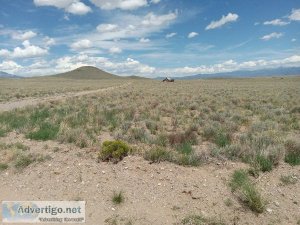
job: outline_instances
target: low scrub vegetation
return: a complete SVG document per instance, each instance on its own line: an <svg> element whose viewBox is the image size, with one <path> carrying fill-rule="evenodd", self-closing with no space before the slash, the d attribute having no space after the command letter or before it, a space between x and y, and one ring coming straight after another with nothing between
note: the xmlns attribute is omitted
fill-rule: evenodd
<svg viewBox="0 0 300 225"><path fill-rule="evenodd" d="M99 153L99 159L103 161L111 161L115 163L116 163L120 161L126 156L127 156L130 151L130 148L125 142L118 140L114 141L107 141L103 142L101 149Z"/></svg>
<svg viewBox="0 0 300 225"><path fill-rule="evenodd" d="M119 204L123 203L125 198L124 197L123 193L121 191L119 192L114 192L112 199L112 202L115 204Z"/></svg>
<svg viewBox="0 0 300 225"><path fill-rule="evenodd" d="M233 192L237 193L238 197L239 198L253 211L258 213L262 213L264 211L265 207L265 201L261 196L261 195L253 183L250 179L246 171L244 170L236 170L233 174L230 182L230 186Z"/></svg>
<svg viewBox="0 0 300 225"><path fill-rule="evenodd" d="M56 140L67 143L73 143L80 147L99 146L100 142L98 137L104 132L109 132L114 139L123 141L130 144L145 146L149 149L165 148L169 153L160 158L152 152L157 159L152 161L170 161L183 165L198 165L202 158L190 149L207 142L212 156L230 160L247 162L258 171L268 172L284 161L293 165L299 165L300 161L299 152L299 145L287 142L287 136L297 135L300 129L299 118L299 77L293 77L281 80L270 78L219 80L181 81L171 86L164 85L156 81L133 81L132 85L113 91L74 98L64 102L55 104L45 103L34 109L28 108L0 114L0 137L13 130L23 133L29 138L37 140Z"/></svg>
<svg viewBox="0 0 300 225"><path fill-rule="evenodd" d="M193 215L189 215L182 219L181 223L177 224L180 225L226 225L225 222L222 221L222 219L208 218L202 217L204 216L199 215L191 214Z"/></svg>

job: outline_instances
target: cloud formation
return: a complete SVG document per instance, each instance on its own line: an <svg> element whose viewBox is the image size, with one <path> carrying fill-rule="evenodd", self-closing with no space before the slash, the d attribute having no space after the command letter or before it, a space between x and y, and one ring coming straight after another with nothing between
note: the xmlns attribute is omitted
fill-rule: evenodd
<svg viewBox="0 0 300 225"><path fill-rule="evenodd" d="M10 51L6 49L0 49L0 57L11 58L33 58L43 56L47 54L48 54L48 49L44 49L38 46L32 45L31 44L29 41L30 40L26 40L22 43L23 47L24 48L18 47L14 48L13 51Z"/></svg>
<svg viewBox="0 0 300 225"><path fill-rule="evenodd" d="M188 34L188 38L193 38L199 35L198 34L197 32L191 32Z"/></svg>
<svg viewBox="0 0 300 225"><path fill-rule="evenodd" d="M291 13L288 18L293 21L300 21L300 9L293 9Z"/></svg>
<svg viewBox="0 0 300 225"><path fill-rule="evenodd" d="M78 0L34 0L34 4L37 6L52 6L60 9L64 9L66 12L77 15L84 15L92 11L92 9L88 6Z"/></svg>
<svg viewBox="0 0 300 225"><path fill-rule="evenodd" d="M262 24L267 25L280 26L284 26L289 24L290 22L283 21L280 19L275 19L270 21L266 21Z"/></svg>
<svg viewBox="0 0 300 225"><path fill-rule="evenodd" d="M147 0L91 0L92 3L101 9L106 10L120 9L123 10L133 10L138 9L138 8L147 6L148 4ZM156 0L155 2L157 2Z"/></svg>
<svg viewBox="0 0 300 225"><path fill-rule="evenodd" d="M71 44L71 48L74 50L86 49L92 47L92 42L90 40L86 39L82 39L82 40L77 41Z"/></svg>
<svg viewBox="0 0 300 225"><path fill-rule="evenodd" d="M283 33L280 33L274 32L272 33L271 33L260 38L263 40L266 41L273 39L277 39L283 36Z"/></svg>
<svg viewBox="0 0 300 225"><path fill-rule="evenodd" d="M11 34L12 38L18 40L27 40L32 38L36 36L37 34L34 32L30 30L31 31L27 31L23 32L22 31L14 32Z"/></svg>
<svg viewBox="0 0 300 225"><path fill-rule="evenodd" d="M228 13L225 17L224 14L221 19L217 21L212 21L205 29L205 30L209 30L214 29L221 27L226 24L228 23L238 21L236 20L240 17L236 14L232 13Z"/></svg>
<svg viewBox="0 0 300 225"><path fill-rule="evenodd" d="M172 33L166 34L165 38L166 37L167 38L171 38L177 35L177 33L173 32Z"/></svg>

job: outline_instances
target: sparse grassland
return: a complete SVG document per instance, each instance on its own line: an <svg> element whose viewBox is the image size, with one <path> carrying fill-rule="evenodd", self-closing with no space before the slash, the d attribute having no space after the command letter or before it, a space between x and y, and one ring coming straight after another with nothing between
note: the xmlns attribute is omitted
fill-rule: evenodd
<svg viewBox="0 0 300 225"><path fill-rule="evenodd" d="M177 81L173 83L164 83L152 80L135 80L129 85L107 91L55 101L45 102L34 107L29 107L0 113L0 164L1 182L6 184L2 197L9 193L16 183L14 193L21 193L25 184L29 196L47 197L51 195L58 199L65 195L65 186L72 190L68 198L90 202L86 207L93 212L91 219L93 224L100 218L100 223L113 224L231 224L249 223L262 224L283 224L287 222L297 223L299 216L297 209L299 183L298 168L299 164L300 106L300 77L288 78L222 79L190 81ZM114 86L126 83L109 82L102 85ZM33 94L36 90L33 87L29 92ZM49 158L50 162L38 163Z"/></svg>
<svg viewBox="0 0 300 225"><path fill-rule="evenodd" d="M267 172L271 170L284 160L293 165L299 164L299 145L296 141L299 136L300 127L299 121L300 80L299 76L281 79L276 78L234 79L188 81L178 81L173 84L167 84L156 81L133 81L133 85L103 94L94 94L64 101L58 104L46 103L35 108L31 108L2 113L0 115L0 135L4 136L9 131L16 130L25 134L27 138L39 140L56 140L67 143L73 143L80 147L99 146L99 137L104 132L109 132L116 140L122 140L134 145L147 145L152 151L144 153L145 158L154 162L169 161L182 165L199 166L207 156L197 149L203 142L210 143L210 157L247 162L257 171ZM112 85L108 80L107 83L100 85ZM51 83L46 85L51 89Z"/></svg>
<svg viewBox="0 0 300 225"><path fill-rule="evenodd" d="M81 80L51 77L38 77L36 78L14 79L0 79L0 102L15 101L22 99L31 97L36 98L56 95L69 92L73 92L91 90L109 87L124 83L124 81L115 79L111 80L107 79L97 80L79 79Z"/></svg>

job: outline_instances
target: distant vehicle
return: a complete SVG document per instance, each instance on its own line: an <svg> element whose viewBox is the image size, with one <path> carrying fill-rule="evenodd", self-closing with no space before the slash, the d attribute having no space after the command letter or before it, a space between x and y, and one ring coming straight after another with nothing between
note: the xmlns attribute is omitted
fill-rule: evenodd
<svg viewBox="0 0 300 225"><path fill-rule="evenodd" d="M161 82L174 82L174 79L167 77Z"/></svg>

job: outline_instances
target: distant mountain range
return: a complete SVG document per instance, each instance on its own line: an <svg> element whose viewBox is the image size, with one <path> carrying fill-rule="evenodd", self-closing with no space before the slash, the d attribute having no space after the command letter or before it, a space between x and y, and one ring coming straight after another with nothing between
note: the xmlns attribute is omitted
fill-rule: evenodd
<svg viewBox="0 0 300 225"><path fill-rule="evenodd" d="M0 78L22 78L22 77L14 75L1 71L0 72Z"/></svg>
<svg viewBox="0 0 300 225"><path fill-rule="evenodd" d="M250 71L246 70L242 71L237 71L220 73L208 74L200 74L188 76L180 77L172 77L171 75L167 75L175 79L180 80L202 79L217 78L232 78L253 77L258 77L263 76L261 77L276 76L283 76L296 75L300 75L300 67L291 67L287 68L283 67L279 67L281 68L267 69L258 70ZM164 77L158 77L154 79L162 79L166 77Z"/></svg>

